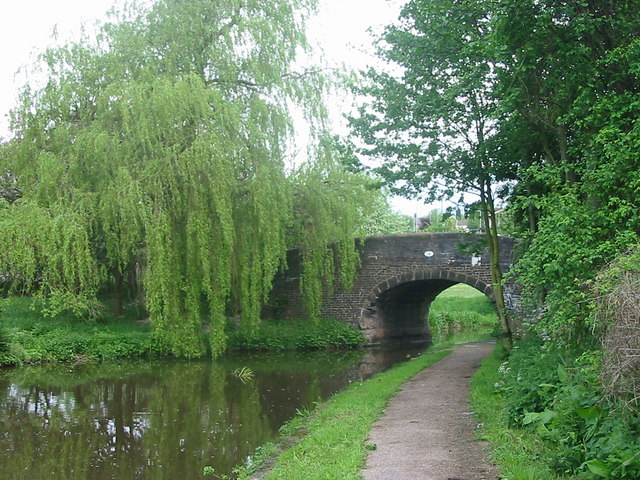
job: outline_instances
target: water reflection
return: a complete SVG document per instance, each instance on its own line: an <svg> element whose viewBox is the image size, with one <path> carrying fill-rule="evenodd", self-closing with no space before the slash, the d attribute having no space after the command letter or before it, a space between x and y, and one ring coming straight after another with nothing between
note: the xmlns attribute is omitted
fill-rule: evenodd
<svg viewBox="0 0 640 480"><path fill-rule="evenodd" d="M220 361L147 361L112 363L94 365L28 367L0 372L0 478L12 480L151 479L182 480L201 479L204 466L213 466L218 474L227 474L258 446L274 438L282 424L295 415L297 409L309 408L354 381L360 381L419 350L406 350L326 353L229 356ZM255 376L244 383L230 372L245 365L253 370Z"/></svg>

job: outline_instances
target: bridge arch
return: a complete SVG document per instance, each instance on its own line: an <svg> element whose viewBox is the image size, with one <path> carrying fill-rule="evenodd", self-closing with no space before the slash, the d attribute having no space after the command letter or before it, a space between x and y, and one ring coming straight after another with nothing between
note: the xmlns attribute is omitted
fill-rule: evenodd
<svg viewBox="0 0 640 480"><path fill-rule="evenodd" d="M376 301L381 293L400 285L412 282L417 282L429 280L441 280L453 282L450 286L459 283L464 283L478 290L486 295L491 301L495 301L493 289L490 284L488 284L482 280L470 275L459 272L447 270L419 270L390 277L376 285L367 298L368 305ZM364 308L369 307L366 304Z"/></svg>
<svg viewBox="0 0 640 480"><path fill-rule="evenodd" d="M452 286L460 283L468 285L483 293L493 302L495 298L492 286L481 279L466 273L442 269L427 269L414 271L390 277L376 285L370 293L361 309L358 324L370 344L380 343L395 339L405 342L418 341L430 341L431 336L427 319L431 302L443 291Z"/></svg>

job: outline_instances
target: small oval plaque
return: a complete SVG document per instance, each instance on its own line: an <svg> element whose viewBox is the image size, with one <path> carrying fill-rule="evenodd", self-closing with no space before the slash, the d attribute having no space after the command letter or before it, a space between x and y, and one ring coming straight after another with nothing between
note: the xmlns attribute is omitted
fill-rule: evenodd
<svg viewBox="0 0 640 480"><path fill-rule="evenodd" d="M434 256L434 252L432 251L425 251L424 254L425 257L432 257Z"/></svg>

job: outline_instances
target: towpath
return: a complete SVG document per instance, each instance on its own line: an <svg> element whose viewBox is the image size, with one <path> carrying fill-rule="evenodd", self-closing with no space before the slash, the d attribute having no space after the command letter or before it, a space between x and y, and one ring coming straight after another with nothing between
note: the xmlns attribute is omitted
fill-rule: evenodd
<svg viewBox="0 0 640 480"><path fill-rule="evenodd" d="M364 480L494 480L498 478L498 470L489 461L485 443L475 439L475 430L477 423L468 401L471 377L483 358L493 350L495 344L489 342L458 345L449 356L419 373L406 383L398 395L392 398L384 414L375 424L371 432L369 443L376 445L376 449L370 452L363 472Z"/></svg>

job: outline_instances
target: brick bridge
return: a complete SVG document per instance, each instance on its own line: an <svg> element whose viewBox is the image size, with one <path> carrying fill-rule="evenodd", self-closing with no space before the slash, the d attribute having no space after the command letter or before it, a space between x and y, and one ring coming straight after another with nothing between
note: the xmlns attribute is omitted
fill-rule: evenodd
<svg viewBox="0 0 640 480"><path fill-rule="evenodd" d="M370 237L360 246L361 263L353 289L346 291L338 285L333 293L324 293L322 316L335 318L362 330L369 344L376 344L397 341L430 341L430 335L427 317L431 302L444 290L458 283L464 283L484 293L489 299L494 300L487 250L477 255L463 253L459 247L482 239L484 235L473 235L458 233L418 233ZM293 252L289 260L289 269L275 282L273 298L278 306L277 315L287 318L302 318L306 316L299 291L300 264ZM501 268L504 273L510 269L514 240L508 237L501 237ZM507 307L515 308L518 298L516 285L505 285Z"/></svg>

